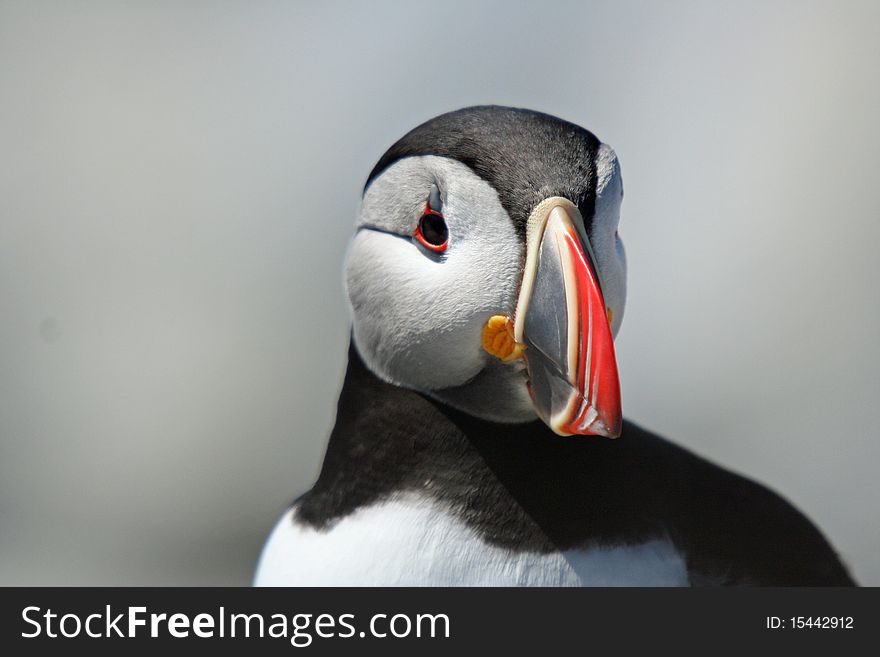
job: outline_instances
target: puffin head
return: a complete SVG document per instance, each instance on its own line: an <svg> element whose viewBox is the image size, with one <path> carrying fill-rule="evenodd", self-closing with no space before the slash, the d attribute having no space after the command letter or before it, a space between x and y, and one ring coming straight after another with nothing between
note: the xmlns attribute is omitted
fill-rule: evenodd
<svg viewBox="0 0 880 657"><path fill-rule="evenodd" d="M623 187L616 153L585 129L546 114L505 107L481 105L437 116L407 133L382 156L367 179L356 233L346 261L346 287L352 310L354 345L369 369L387 382L422 392L467 413L493 422L524 422L539 417L558 434L619 435L622 421L618 378L613 341L622 319L625 301L625 255L617 230Z"/></svg>

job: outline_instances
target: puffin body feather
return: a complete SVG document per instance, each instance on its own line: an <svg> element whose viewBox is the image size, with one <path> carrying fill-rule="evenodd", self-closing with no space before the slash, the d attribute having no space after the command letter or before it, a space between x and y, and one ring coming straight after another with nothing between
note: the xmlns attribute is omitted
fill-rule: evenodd
<svg viewBox="0 0 880 657"><path fill-rule="evenodd" d="M255 584L294 586L685 586L689 584L685 560L668 539L655 539L636 545L594 546L544 552L520 551L489 544L482 539L479 532L429 497L407 494L360 508L323 530L297 520L297 506L283 516L272 533L264 551Z"/></svg>
<svg viewBox="0 0 880 657"><path fill-rule="evenodd" d="M318 482L282 516L265 547L255 579L257 585L533 585L538 586L617 585L668 586L722 584L771 585L852 585L852 580L821 533L792 506L768 489L720 468L626 421L620 439L559 438L542 423L502 424L476 419L419 393L385 383L369 371L352 346L334 427Z"/></svg>

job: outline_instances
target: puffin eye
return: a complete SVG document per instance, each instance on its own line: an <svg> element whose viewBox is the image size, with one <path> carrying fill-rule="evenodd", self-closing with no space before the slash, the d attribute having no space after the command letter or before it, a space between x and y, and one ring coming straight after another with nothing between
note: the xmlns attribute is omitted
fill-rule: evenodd
<svg viewBox="0 0 880 657"><path fill-rule="evenodd" d="M441 252L445 251L448 244L448 229L442 215L427 211L422 216L414 233L416 240L431 251L437 252Z"/></svg>
<svg viewBox="0 0 880 657"><path fill-rule="evenodd" d="M425 247L434 252L442 252L446 250L448 243L448 229L444 218L441 212L441 201L439 191L435 183L431 188L423 213L413 234L416 240Z"/></svg>

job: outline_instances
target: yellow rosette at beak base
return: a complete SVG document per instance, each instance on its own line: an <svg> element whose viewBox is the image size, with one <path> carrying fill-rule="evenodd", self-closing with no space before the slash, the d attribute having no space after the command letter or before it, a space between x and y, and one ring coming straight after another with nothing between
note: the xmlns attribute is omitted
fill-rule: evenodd
<svg viewBox="0 0 880 657"><path fill-rule="evenodd" d="M505 362L511 362L521 357L525 348L523 344L516 342L514 335L514 323L508 316L496 315L489 318L483 328L481 342L483 350Z"/></svg>

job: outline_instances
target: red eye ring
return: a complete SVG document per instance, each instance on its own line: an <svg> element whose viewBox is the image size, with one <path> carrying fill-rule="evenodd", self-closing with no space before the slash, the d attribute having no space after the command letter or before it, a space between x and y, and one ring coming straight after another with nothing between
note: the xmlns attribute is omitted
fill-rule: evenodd
<svg viewBox="0 0 880 657"><path fill-rule="evenodd" d="M425 209L412 236L423 246L433 252L438 253L444 252L447 248L449 240L448 237L448 232L443 215L433 210L426 204Z"/></svg>

